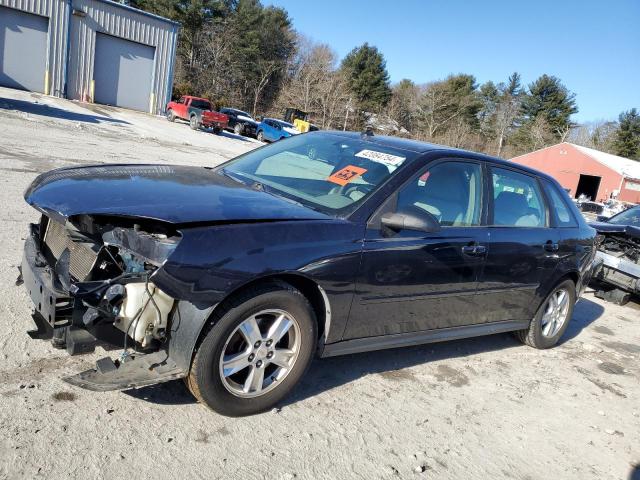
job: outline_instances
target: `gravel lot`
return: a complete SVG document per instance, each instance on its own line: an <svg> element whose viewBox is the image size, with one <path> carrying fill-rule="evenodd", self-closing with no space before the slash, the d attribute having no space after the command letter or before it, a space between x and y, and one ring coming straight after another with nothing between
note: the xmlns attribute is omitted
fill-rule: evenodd
<svg viewBox="0 0 640 480"><path fill-rule="evenodd" d="M172 124L161 118L100 106L87 108L71 102L0 88L0 287L3 297L0 307L0 478L271 478L315 478L629 479L640 479L640 309L636 303L621 307L604 303L588 293L577 304L574 317L560 347L541 352L519 344L509 334L316 361L304 382L281 408L259 416L239 419L224 418L195 403L181 381L127 392L93 393L64 384L59 377L84 369L106 353L71 358L44 342L31 340L24 332L31 328L30 299L15 283L27 223L38 217L23 201L22 192L37 174L56 167L101 162L147 162L213 165L259 145L227 133L221 136L190 130L186 124Z"/></svg>

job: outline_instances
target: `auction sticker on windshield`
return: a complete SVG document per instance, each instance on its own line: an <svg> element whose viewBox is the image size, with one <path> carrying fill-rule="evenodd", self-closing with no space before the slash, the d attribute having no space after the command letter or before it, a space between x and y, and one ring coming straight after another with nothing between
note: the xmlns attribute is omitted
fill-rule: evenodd
<svg viewBox="0 0 640 480"><path fill-rule="evenodd" d="M349 165L334 173L326 179L333 183L343 186L365 173L367 170L363 168L351 165Z"/></svg>
<svg viewBox="0 0 640 480"><path fill-rule="evenodd" d="M379 163L383 164L387 166L398 167L405 161L405 157L398 156L386 153L375 151L365 149L355 154L356 157L365 158L373 161Z"/></svg>

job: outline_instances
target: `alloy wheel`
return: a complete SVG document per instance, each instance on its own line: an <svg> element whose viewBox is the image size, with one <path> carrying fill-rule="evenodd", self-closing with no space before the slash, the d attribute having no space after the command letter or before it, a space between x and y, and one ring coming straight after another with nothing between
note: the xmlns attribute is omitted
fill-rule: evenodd
<svg viewBox="0 0 640 480"><path fill-rule="evenodd" d="M566 289L562 288L555 291L548 299L541 322L542 334L546 337L554 337L563 326L567 319L569 309L570 297L569 293Z"/></svg>
<svg viewBox="0 0 640 480"><path fill-rule="evenodd" d="M219 375L225 388L234 395L246 398L261 396L274 388L291 372L299 354L301 337L300 327L296 319L286 311L274 309L260 311L242 321L231 334L225 343L220 359Z"/></svg>

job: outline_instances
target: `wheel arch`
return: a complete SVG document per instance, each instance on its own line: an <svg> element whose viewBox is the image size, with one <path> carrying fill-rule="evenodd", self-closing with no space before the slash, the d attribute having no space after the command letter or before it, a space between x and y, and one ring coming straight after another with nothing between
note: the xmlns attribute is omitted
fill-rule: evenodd
<svg viewBox="0 0 640 480"><path fill-rule="evenodd" d="M552 277L553 279L546 284L544 290L540 290L532 310L532 317L536 313L547 297L553 290L559 284L566 280L571 280L574 284L576 288L576 298L577 300L580 286L580 273L574 269L562 272Z"/></svg>
<svg viewBox="0 0 640 480"><path fill-rule="evenodd" d="M206 319L201 325L200 330L193 346L190 358L193 359L198 347L206 335L207 327L228 304L232 299L247 290L266 284L277 282L283 282L299 290L302 294L309 302L315 314L317 325L319 345L323 343L329 331L331 323L331 308L328 297L324 289L313 280L299 273L283 272L263 276L243 284L231 291L211 310Z"/></svg>

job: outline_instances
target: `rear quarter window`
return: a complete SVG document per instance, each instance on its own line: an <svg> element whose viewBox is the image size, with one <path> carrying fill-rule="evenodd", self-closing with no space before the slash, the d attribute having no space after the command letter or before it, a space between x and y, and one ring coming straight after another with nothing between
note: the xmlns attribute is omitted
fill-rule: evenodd
<svg viewBox="0 0 640 480"><path fill-rule="evenodd" d="M569 207L566 202L568 201L565 194L561 194L553 184L547 180L543 180L543 184L550 204L550 209L560 227L576 227L577 223Z"/></svg>

